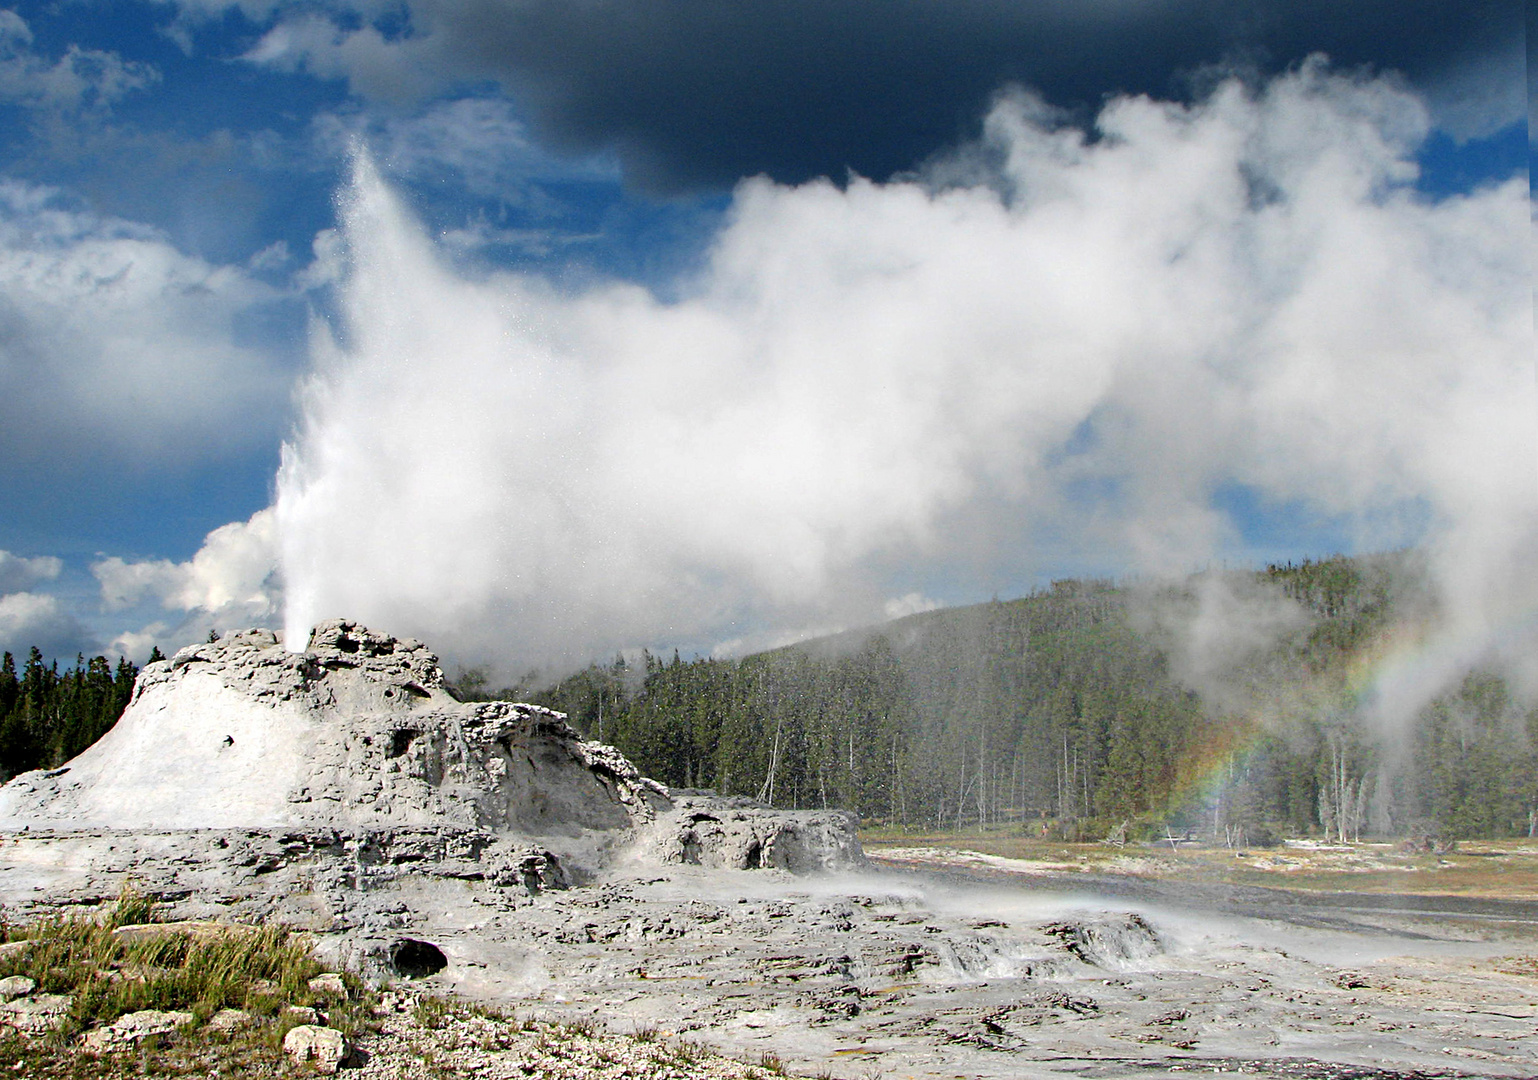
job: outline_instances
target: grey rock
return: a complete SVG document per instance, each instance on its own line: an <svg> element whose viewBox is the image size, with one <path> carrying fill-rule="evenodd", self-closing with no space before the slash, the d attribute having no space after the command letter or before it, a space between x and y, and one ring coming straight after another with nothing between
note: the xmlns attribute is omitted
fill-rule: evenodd
<svg viewBox="0 0 1538 1080"><path fill-rule="evenodd" d="M351 1049L341 1031L331 1028L305 1024L294 1027L285 1036L283 1046L286 1053L298 1064L311 1063L320 1073L333 1074L348 1059Z"/></svg>
<svg viewBox="0 0 1538 1080"><path fill-rule="evenodd" d="M785 869L796 873L857 868L864 865L852 817L837 811L778 811L743 800L693 794L677 801L611 746L585 741L552 709L510 702L459 703L447 693L437 659L421 642L395 639L343 620L318 625L305 652L291 652L268 630L253 629L189 647L143 669L127 712L108 734L61 770L27 773L0 788L0 828L54 828L77 835L92 828L126 832L210 830L209 860L255 880L319 858L327 863L331 891L279 912L286 921L322 932L347 928L345 893L414 870L536 894L567 888L579 877L609 863L627 845L643 859L735 869ZM211 922L187 929L196 936L233 932ZM156 934L161 930L124 928L124 934Z"/></svg>
<svg viewBox="0 0 1538 1080"><path fill-rule="evenodd" d="M446 691L436 657L421 642L398 640L337 619L316 628L306 653L288 652L271 631L255 629L189 647L141 672L130 706L111 732L61 770L28 772L0 788L0 826L91 825L119 828L331 827L446 826L576 836L587 830L627 830L671 806L665 788L643 777L616 749L583 741L560 714L538 706L506 702L459 703ZM265 853L255 872L271 864L271 853Z"/></svg>
<svg viewBox="0 0 1538 1080"><path fill-rule="evenodd" d="M118 927L113 930L113 936L126 944L168 937L186 937L194 941L207 942L251 934L257 931L255 927L211 921L188 920L175 922L134 924Z"/></svg>
<svg viewBox="0 0 1538 1080"><path fill-rule="evenodd" d="M0 1001L9 1001L19 997L24 997L31 994L36 988L36 981L26 976L14 975L0 980Z"/></svg>
<svg viewBox="0 0 1538 1080"><path fill-rule="evenodd" d="M1116 969L1138 966L1164 950L1156 932L1143 917L1133 912L1048 924L1043 931L1061 942L1066 950L1081 960L1100 967Z"/></svg>
<svg viewBox="0 0 1538 1080"><path fill-rule="evenodd" d="M841 811L778 811L744 798L725 798L699 794L680 797L642 833L641 848L662 864L686 864L737 870L782 869L798 874L859 869L866 865L853 816Z"/></svg>
<svg viewBox="0 0 1538 1080"><path fill-rule="evenodd" d="M328 994L336 997L345 999L348 995L348 990L341 974L331 972L315 976L308 981L308 987L312 993Z"/></svg>
<svg viewBox="0 0 1538 1080"><path fill-rule="evenodd" d="M8 1025L28 1035L45 1034L58 1028L62 1025L72 1005L72 999L66 995L39 994L29 997L21 997L0 1003L0 1025Z"/></svg>
<svg viewBox="0 0 1538 1080"><path fill-rule="evenodd" d="M255 1025L256 1021L252 1015L244 1010L232 1008L224 1008L212 1016L208 1022L208 1028L218 1033L229 1034L248 1029Z"/></svg>
<svg viewBox="0 0 1538 1080"><path fill-rule="evenodd" d="M81 1041L83 1048L94 1053L132 1048L148 1037L172 1034L179 1028L191 1023L194 1018L190 1012L178 1011L143 1010L123 1015L111 1024L86 1032Z"/></svg>

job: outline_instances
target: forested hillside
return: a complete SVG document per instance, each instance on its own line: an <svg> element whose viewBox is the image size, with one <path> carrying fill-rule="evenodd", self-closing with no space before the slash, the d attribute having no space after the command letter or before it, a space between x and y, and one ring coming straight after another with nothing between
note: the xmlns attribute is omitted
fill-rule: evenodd
<svg viewBox="0 0 1538 1080"><path fill-rule="evenodd" d="M639 664L596 665L531 697L566 712L587 735L617 744L647 772L671 785L753 795L787 807L841 806L870 821L914 828L1016 823L1074 838L1193 829L1254 843L1281 834L1503 835L1533 831L1538 810L1538 713L1515 704L1499 674L1475 671L1409 716L1377 717L1370 706L1374 672L1435 618L1410 555L1273 565L1262 572L1207 575L1177 585L1122 587L1100 581L1064 581L1025 599L919 614L876 628L733 660L643 657Z"/></svg>
<svg viewBox="0 0 1538 1080"><path fill-rule="evenodd" d="M113 726L129 702L139 669L121 657L114 667L102 655L87 660L80 655L75 666L60 673L57 663L45 664L40 651L34 647L19 674L12 653L6 652L0 660L0 781L30 769L56 767L88 747Z"/></svg>
<svg viewBox="0 0 1538 1080"><path fill-rule="evenodd" d="M1065 580L1024 599L937 611L736 660L660 658L597 664L543 690L522 686L484 694L473 673L459 682L464 696L528 699L563 710L587 736L616 744L646 772L672 786L753 795L784 807L844 806L873 823L926 828L1011 825L1075 839L1194 830L1253 844L1278 835L1531 835L1538 830L1538 711L1518 701L1497 671L1473 671L1405 715L1386 713L1374 696L1386 671L1420 663L1438 618L1412 554L1400 554L1206 574L1172 585ZM110 729L131 696L136 667L96 656L62 672L33 649L20 673L9 653L0 665L0 777L63 763Z"/></svg>

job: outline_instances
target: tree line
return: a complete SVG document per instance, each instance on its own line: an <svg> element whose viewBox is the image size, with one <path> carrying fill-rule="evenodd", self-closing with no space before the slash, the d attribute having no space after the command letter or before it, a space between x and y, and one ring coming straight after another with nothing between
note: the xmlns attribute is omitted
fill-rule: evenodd
<svg viewBox="0 0 1538 1080"><path fill-rule="evenodd" d="M1426 615L1412 555L1284 563L1233 575L1236 583L1288 597L1306 614L1298 625L1220 673L1220 689L1201 688L1179 670L1177 644L1148 612L1189 610L1196 602L1195 583L1125 588L1106 581L1063 581L1023 599L919 614L880 627L736 659L615 658L522 697L565 711L586 736L615 744L646 772L671 786L750 795L783 807L843 807L869 822L914 830L1010 825L1076 839L1196 830L1250 845L1284 834L1353 839L1365 834L1483 836L1538 832L1538 712L1519 704L1497 672L1475 671L1392 730L1379 730L1360 706L1355 680L1405 620Z"/></svg>
<svg viewBox="0 0 1538 1080"><path fill-rule="evenodd" d="M0 781L33 769L57 767L90 746L114 725L130 701L139 668L121 656L114 666L103 655L88 659L79 654L73 667L60 671L57 660L46 664L40 650L33 646L19 673L14 656L6 651L0 659ZM151 659L162 659L157 650Z"/></svg>
<svg viewBox="0 0 1538 1080"><path fill-rule="evenodd" d="M1361 700L1361 673L1408 631L1436 617L1412 553L1276 564L1257 572L1226 572L1228 584L1287 598L1301 616L1258 647L1195 679L1172 629L1198 609L1200 581L1128 586L1100 580L1064 580L1022 599L923 613L887 624L732 660L653 655L596 664L541 689L532 682L490 693L474 672L458 680L461 696L524 699L562 710L585 736L616 745L645 772L672 787L753 796L783 808L849 808L871 823L913 830L1008 826L1075 839L1198 831L1251 845L1285 833L1348 840L1371 834L1464 837L1538 833L1538 710L1518 699L1498 671L1475 670L1389 730L1374 722ZM19 673L10 653L0 662L0 778L65 762L109 730L130 700L137 667L98 656L62 672L33 648Z"/></svg>

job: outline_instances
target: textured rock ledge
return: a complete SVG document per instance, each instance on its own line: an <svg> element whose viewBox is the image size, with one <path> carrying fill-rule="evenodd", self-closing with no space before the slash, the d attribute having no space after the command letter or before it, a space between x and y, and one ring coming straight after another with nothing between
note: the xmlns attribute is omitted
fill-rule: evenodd
<svg viewBox="0 0 1538 1080"><path fill-rule="evenodd" d="M866 863L857 839L855 818L841 811L775 811L751 799L692 793L674 798L671 807L643 832L640 847L646 855L665 865L694 865L735 870L782 869L796 874L857 869Z"/></svg>

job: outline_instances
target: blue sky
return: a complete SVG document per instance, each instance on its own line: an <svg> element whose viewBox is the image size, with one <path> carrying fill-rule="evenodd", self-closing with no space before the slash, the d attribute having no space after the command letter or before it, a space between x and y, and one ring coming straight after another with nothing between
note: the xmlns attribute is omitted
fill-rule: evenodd
<svg viewBox="0 0 1538 1080"><path fill-rule="evenodd" d="M1416 177L1383 169L1401 199L1450 207L1528 169L1522 10L1506 3L939 3L489 0L113 0L18 4L0 17L0 471L0 648L58 653L169 648L238 623L284 621L284 589L304 579L315 618L411 577L384 558L348 587L340 535L313 510L250 523L276 501L283 443L308 467L288 506L319 489L338 432L372 446L362 416L301 396L312 373L340 397L349 385L410 387L362 331L362 289L388 251L364 257L367 223L343 223L358 146L452 282L438 309L493 281L514 325L558 326L549 339L600 342L567 363L708 383L709 343L693 368L610 354L591 322L630 326L616 288L634 284L671 320L735 283L772 317L765 280L722 267L758 220L789 235L828 177L841 221L854 222L860 182L880 193L1003 190L1011 120L1101 140L1106 103L1145 98L1197 108L1236 78L1259 100L1322 51L1330 61L1332 117L1399 94L1370 121ZM435 576L375 610L474 659L553 663L628 644L732 649L929 605L1011 594L1063 573L1163 570L1219 558L1284 558L1462 535L1449 481L1394 450L1330 495L1261 459L1231 470L1171 461L1177 482L1155 491L1114 433L1159 427L1116 394L1082 402L1072 384L1030 391L1076 405L1010 414L998 431L1040 422L1044 435L1000 450L997 432L909 470L949 472L912 516L847 518L767 488L751 504L805 524L779 553L758 551L764 524L746 509L703 548L627 514L611 487L566 486L645 551L607 569L637 587L618 614L552 569L536 582L500 547L441 571L504 599L493 616ZM891 456L885 434L795 458L786 486L841 471L820 453L871 457L832 501L891 506L895 489L862 487ZM519 424L524 397L476 401L478 370L442 367L490 430ZM491 479L478 518L497 530L540 491ZM703 482L675 511L713 521L731 477ZM541 623L552 646L505 633L508 622L555 605L580 612ZM609 392L585 381L561 392L607 416ZM817 412L759 417L766 431L792 431ZM644 423L616 458L651 453ZM374 492L363 503L391 514L405 495ZM1004 458L1044 462L1040 476L1001 469ZM839 584L803 595L781 574ZM1285 123L1281 104L1254 110L1255 123ZM1193 522L1152 540L1148 520L1176 521ZM1426 226L1455 262L1459 236ZM1190 450L1206 462L1227 452L1217 442ZM806 370L838 368L836 350ZM410 377L434 379L431 356ZM1013 213L1028 197L999 195Z"/></svg>

